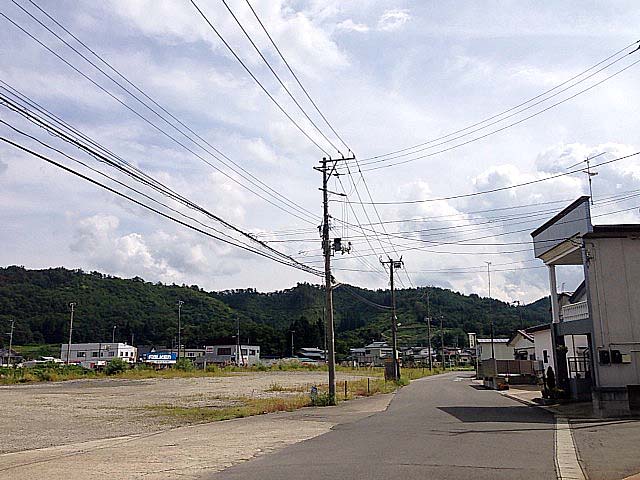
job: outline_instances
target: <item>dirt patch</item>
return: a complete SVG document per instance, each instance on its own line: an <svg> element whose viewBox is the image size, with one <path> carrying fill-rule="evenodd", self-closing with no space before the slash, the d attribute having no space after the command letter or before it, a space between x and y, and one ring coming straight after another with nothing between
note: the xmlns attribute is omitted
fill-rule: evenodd
<svg viewBox="0 0 640 480"><path fill-rule="evenodd" d="M158 406L217 408L235 405L238 397L257 398L272 398L298 395L309 390L312 385L326 384L327 372L288 372L259 372L220 377L166 378L137 380L117 379L96 379L0 387L0 401L3 411L0 421L0 429L3 433L3 440L0 444L0 453L14 452L129 435L135 435L160 431L185 424L179 417L160 420L155 409L149 407ZM338 381L355 380L363 377L349 375L338 375Z"/></svg>

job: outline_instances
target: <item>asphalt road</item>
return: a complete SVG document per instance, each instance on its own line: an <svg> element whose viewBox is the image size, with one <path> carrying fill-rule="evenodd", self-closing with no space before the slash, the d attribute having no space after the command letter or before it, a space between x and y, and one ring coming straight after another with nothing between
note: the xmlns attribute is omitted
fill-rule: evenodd
<svg viewBox="0 0 640 480"><path fill-rule="evenodd" d="M291 480L309 480L330 478L380 480L413 479L556 479L554 463L554 417L541 409L526 406L491 391L477 388L467 373L453 373L412 382L398 393L386 411L355 422L339 425L330 432L206 477L212 480L261 480L268 479Z"/></svg>

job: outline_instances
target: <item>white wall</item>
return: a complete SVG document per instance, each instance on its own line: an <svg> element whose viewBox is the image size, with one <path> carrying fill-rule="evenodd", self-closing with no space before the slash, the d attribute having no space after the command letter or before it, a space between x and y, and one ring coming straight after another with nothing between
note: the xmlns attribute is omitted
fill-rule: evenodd
<svg viewBox="0 0 640 480"><path fill-rule="evenodd" d="M588 271L589 287L591 299L591 314L595 333L594 338L596 349L617 350L624 354L630 355L630 363L603 365L599 365L598 352L594 352L594 359L598 373L598 385L605 387L618 387L640 383L640 294L640 240L629 238L587 238L585 242L587 255L589 259Z"/></svg>
<svg viewBox="0 0 640 480"><path fill-rule="evenodd" d="M554 354L552 346L551 332L550 329L546 329L531 333L533 335L534 339L535 352L536 360L543 362L545 373L549 366L555 369L554 364ZM544 352L547 351L547 357L545 362Z"/></svg>
<svg viewBox="0 0 640 480"><path fill-rule="evenodd" d="M514 360L514 351L512 346L508 346L506 342L494 342L495 359L500 360ZM478 342L477 347L478 357L480 361L485 360L492 358L492 351L491 342Z"/></svg>

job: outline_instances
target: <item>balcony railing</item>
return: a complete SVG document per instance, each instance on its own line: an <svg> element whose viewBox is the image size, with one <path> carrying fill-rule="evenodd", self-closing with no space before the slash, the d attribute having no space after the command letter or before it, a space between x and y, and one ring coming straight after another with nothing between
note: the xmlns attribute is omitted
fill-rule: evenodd
<svg viewBox="0 0 640 480"><path fill-rule="evenodd" d="M562 321L567 322L581 320L589 318L589 313L587 303L586 301L582 301L576 303L563 306L561 311L562 315Z"/></svg>

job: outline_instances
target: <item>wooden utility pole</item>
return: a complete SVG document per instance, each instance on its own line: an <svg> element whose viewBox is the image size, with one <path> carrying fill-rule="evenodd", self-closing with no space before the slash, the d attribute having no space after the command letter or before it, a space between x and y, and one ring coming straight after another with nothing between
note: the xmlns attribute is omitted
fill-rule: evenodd
<svg viewBox="0 0 640 480"><path fill-rule="evenodd" d="M12 346L14 330L15 319L12 319L11 322L10 339L9 344L9 348L7 358L7 367L9 367L11 363L12 350Z"/></svg>
<svg viewBox="0 0 640 480"><path fill-rule="evenodd" d="M489 308L490 323L491 347L492 359L495 359L494 334L494 321L492 312L491 291L491 276L490 267L492 263L488 261L484 261L487 265L488 281Z"/></svg>
<svg viewBox="0 0 640 480"><path fill-rule="evenodd" d="M396 303L394 283L394 270L403 267L402 257L398 260L393 260L389 257L387 261L380 260L383 265L388 264L390 272L391 305L392 346L393 352L392 351L394 366L394 378L397 382L400 378L400 369L397 348L397 326Z"/></svg>
<svg viewBox="0 0 640 480"><path fill-rule="evenodd" d="M429 292L427 289L427 329L428 337L429 359L429 367L430 373L433 369L432 360L432 352L431 331L431 327L430 304L430 299Z"/></svg>
<svg viewBox="0 0 640 480"><path fill-rule="evenodd" d="M69 305L71 310L70 317L69 338L68 340L67 353L66 363L68 366L70 358L70 353L72 337L73 325L74 315L74 311L76 304L75 302L70 302Z"/></svg>
<svg viewBox="0 0 640 480"><path fill-rule="evenodd" d="M333 174L338 175L336 171L336 166L337 162L345 160L352 160L356 157L335 159L327 158L323 158L320 163L320 167L314 167L314 169L322 173L323 215L323 222L321 227L322 249L324 257L325 274L324 278L325 290L326 330L327 344L327 359L329 382L329 405L336 405L335 361L335 344L333 304L332 291L334 287L331 271L331 256L333 252L330 241L329 235L330 233L328 195L330 193L342 196L346 195L328 191L328 181ZM340 249L341 253L349 250L340 248L340 242L334 243L334 249Z"/></svg>
<svg viewBox="0 0 640 480"><path fill-rule="evenodd" d="M442 366L443 372L446 368L445 357L444 344L444 340L443 319L443 315L440 315L440 329L441 343L442 359L441 357L442 362Z"/></svg>
<svg viewBox="0 0 640 480"><path fill-rule="evenodd" d="M180 358L181 340L181 310L182 306L185 302L181 300L178 300L177 304L178 308L178 349L177 356L178 360Z"/></svg>

